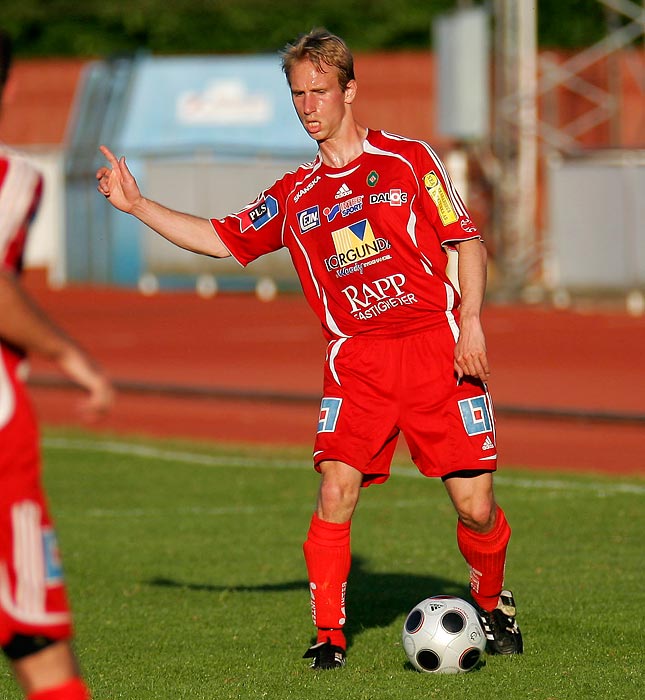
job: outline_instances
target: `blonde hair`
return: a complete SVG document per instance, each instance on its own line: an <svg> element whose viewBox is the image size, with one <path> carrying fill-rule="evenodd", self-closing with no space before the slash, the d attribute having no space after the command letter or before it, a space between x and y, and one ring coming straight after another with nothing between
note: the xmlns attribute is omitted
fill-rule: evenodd
<svg viewBox="0 0 645 700"><path fill-rule="evenodd" d="M287 44L282 53L282 69L290 83L290 74L295 64L308 59L319 71L324 72L324 66L336 67L338 71L338 79L341 90L345 92L348 82L355 79L352 54L342 39L323 28L316 28L305 34L301 35L293 44Z"/></svg>

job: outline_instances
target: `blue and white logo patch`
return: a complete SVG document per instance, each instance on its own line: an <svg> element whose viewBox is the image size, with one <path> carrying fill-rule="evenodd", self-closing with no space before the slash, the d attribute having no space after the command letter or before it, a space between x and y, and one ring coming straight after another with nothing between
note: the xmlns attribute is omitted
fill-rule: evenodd
<svg viewBox="0 0 645 700"><path fill-rule="evenodd" d="M317 433L318 432L334 432L339 416L342 403L342 399L331 397L324 397L321 402Z"/></svg>
<svg viewBox="0 0 645 700"><path fill-rule="evenodd" d="M241 230L245 231L252 226L255 230L259 229L278 214L279 208L277 200L273 196L269 195L251 208L247 209L236 215L241 220Z"/></svg>
<svg viewBox="0 0 645 700"><path fill-rule="evenodd" d="M53 585L60 584L63 579L63 573L56 535L52 528L47 528L42 531L45 574L46 581L48 585Z"/></svg>
<svg viewBox="0 0 645 700"><path fill-rule="evenodd" d="M320 219L319 206L315 205L297 213L297 218L299 227L301 233L305 233L319 226L320 224Z"/></svg>
<svg viewBox="0 0 645 700"><path fill-rule="evenodd" d="M470 436L478 435L483 433L492 432L493 428L493 422L485 396L484 395L462 400L461 399L458 403L463 423L467 433Z"/></svg>

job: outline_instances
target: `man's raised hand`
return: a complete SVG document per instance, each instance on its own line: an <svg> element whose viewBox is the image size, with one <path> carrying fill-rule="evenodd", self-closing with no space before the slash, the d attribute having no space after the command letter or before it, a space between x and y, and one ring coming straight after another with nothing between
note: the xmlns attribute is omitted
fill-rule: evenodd
<svg viewBox="0 0 645 700"><path fill-rule="evenodd" d="M99 193L103 194L114 207L127 213L132 213L135 206L142 196L136 181L126 164L124 155L119 159L105 146L101 145L99 149L110 165L99 168L95 176L98 182L97 189Z"/></svg>

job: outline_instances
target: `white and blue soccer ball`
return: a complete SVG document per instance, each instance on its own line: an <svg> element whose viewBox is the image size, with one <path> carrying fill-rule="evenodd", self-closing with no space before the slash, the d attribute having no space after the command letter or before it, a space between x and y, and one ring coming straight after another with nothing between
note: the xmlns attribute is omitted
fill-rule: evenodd
<svg viewBox="0 0 645 700"><path fill-rule="evenodd" d="M456 674L470 671L477 666L485 650L486 639L475 608L467 602L459 598L448 596L435 596L423 600L410 611L403 626L402 639L404 650L410 662L418 671L426 673Z"/></svg>

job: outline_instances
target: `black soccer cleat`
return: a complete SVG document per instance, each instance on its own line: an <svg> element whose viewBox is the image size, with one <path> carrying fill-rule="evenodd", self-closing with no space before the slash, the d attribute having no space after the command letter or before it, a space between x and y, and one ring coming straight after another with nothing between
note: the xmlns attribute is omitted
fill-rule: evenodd
<svg viewBox="0 0 645 700"><path fill-rule="evenodd" d="M512 592L508 590L502 590L497 607L491 611L484 610L476 605L482 627L487 640L487 653L492 654L499 654L506 655L523 653L523 642L520 630L515 619L516 607Z"/></svg>
<svg viewBox="0 0 645 700"><path fill-rule="evenodd" d="M328 637L327 642L320 642L310 647L302 657L313 659L310 666L312 669L329 670L340 668L344 666L346 661L346 651L341 647L332 645Z"/></svg>

